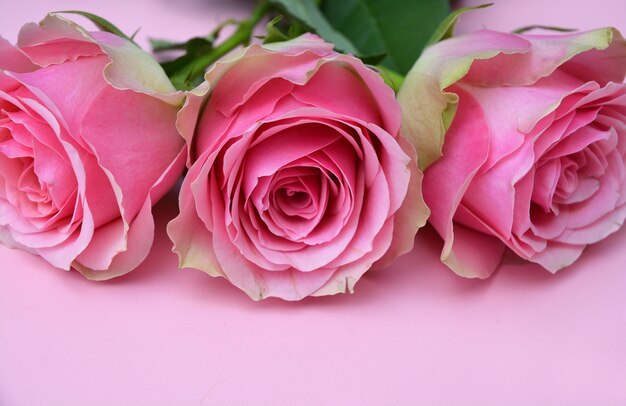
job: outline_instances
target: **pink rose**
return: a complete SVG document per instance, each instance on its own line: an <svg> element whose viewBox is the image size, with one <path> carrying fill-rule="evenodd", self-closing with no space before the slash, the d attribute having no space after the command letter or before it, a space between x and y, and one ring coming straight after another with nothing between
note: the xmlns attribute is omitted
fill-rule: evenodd
<svg viewBox="0 0 626 406"><path fill-rule="evenodd" d="M175 122L182 96L176 93L158 63L132 43L108 33L87 31L72 22L50 14L40 24L27 24L22 28L16 47L0 37L0 241L39 254L54 266L68 270L73 267L91 279L107 279L129 272L142 262L151 248L154 226L150 207L173 185L184 166L184 141L177 132Z"/></svg>
<svg viewBox="0 0 626 406"><path fill-rule="evenodd" d="M537 263L553 272L569 265L579 257L586 246L602 239L620 228L626 216L626 88L622 82L626 73L626 43L617 30L609 28L564 35L518 35L486 31L447 40L428 48L409 74L398 97L406 117L402 127L418 147L420 163L431 164L425 172L424 196L432 212L430 221L445 241L441 259L457 274L469 277L487 278L500 262L506 246L522 258Z"/></svg>
<svg viewBox="0 0 626 406"><path fill-rule="evenodd" d="M182 266L200 269L212 276L223 276L256 300L271 296L295 301L309 295L319 296L351 291L358 280L372 265L381 266L398 255L412 249L415 232L424 222L427 211L421 198L421 176L414 162L412 147L399 136L400 110L392 91L375 72L368 69L356 58L335 53L330 45L310 33L288 42L251 46L217 63L206 75L205 83L182 112L183 133L190 147L190 170L183 184L180 197L180 215L167 227ZM199 107L202 111L194 134L194 130Z"/></svg>

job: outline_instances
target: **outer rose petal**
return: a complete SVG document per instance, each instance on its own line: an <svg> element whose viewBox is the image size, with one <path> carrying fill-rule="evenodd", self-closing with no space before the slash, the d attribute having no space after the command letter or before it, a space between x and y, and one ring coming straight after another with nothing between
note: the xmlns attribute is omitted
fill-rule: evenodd
<svg viewBox="0 0 626 406"><path fill-rule="evenodd" d="M453 93L447 93L444 89L460 80L469 70L476 59L489 59L500 53L525 53L530 47L529 42L517 36L489 31L481 31L473 35L449 39L426 49L407 75L405 81L398 94L398 100L402 108L403 115L402 132L415 145L418 152L420 168L423 170L440 157L445 134L455 113L458 97Z"/></svg>
<svg viewBox="0 0 626 406"><path fill-rule="evenodd" d="M88 111L92 102L106 85L102 73L107 61L106 56L103 55L91 58L82 58L76 62L59 64L54 65L28 73L11 75L38 95L40 100L46 103L46 107L51 111L56 113L57 119L71 134L79 134L80 126L85 115ZM67 86L67 77L73 77L77 82L72 86Z"/></svg>
<svg viewBox="0 0 626 406"><path fill-rule="evenodd" d="M408 156L412 158L408 166L411 176L408 188L402 204L395 214L394 229L393 234L392 243L386 254L374 263L373 268L382 268L388 266L399 256L409 252L413 249L415 236L418 230L425 225L431 211L425 203L422 191L423 173L418 169L415 148L404 137L399 136L397 140L402 149Z"/></svg>
<svg viewBox="0 0 626 406"><path fill-rule="evenodd" d="M624 78L626 62L626 43L620 33L615 29L610 27L588 31L559 35L521 35L524 39L530 42L530 48L527 52L519 54L500 54L489 60L476 60L462 81L487 86L527 86L535 83L541 78L549 76L558 68L562 66L567 72L577 77L584 82L594 80L603 85L610 81L621 82ZM489 37L490 31L480 31Z"/></svg>
<svg viewBox="0 0 626 406"><path fill-rule="evenodd" d="M193 268L202 270L212 276L225 276L221 269L213 249L212 236L205 223L197 216L196 205L191 187L192 183L196 181L202 165L194 165L190 170L183 181L179 196L179 202L180 214L167 225L167 232L174 245L172 251L179 255L179 268Z"/></svg>
<svg viewBox="0 0 626 406"><path fill-rule="evenodd" d="M120 188L125 220L130 221L135 214L139 212L152 185L176 157L184 147L184 142L178 134L174 125L178 109L151 96L128 90L122 91L106 86L94 100L82 122L81 128L83 137L92 147L98 158L99 164L110 173L115 183ZM147 143L146 134L151 135ZM116 117L114 122L110 117Z"/></svg>
<svg viewBox="0 0 626 406"><path fill-rule="evenodd" d="M140 211L129 226L121 219L116 220L115 223L119 223L124 229L121 236L109 236L98 242L107 248L111 245L119 243L121 237L124 247L112 255L105 258L107 262L103 270L96 270L82 264L91 260L89 246L71 265L88 279L93 280L107 280L127 273L139 266L147 256L152 245L154 233L154 221L151 210L151 200L146 200ZM99 229L91 242L92 246L97 240L97 234L104 233L105 229ZM98 250L97 245L92 250Z"/></svg>
<svg viewBox="0 0 626 406"><path fill-rule="evenodd" d="M166 192L179 176L183 168L185 160L185 150L181 150L178 157L173 161L169 167L151 188L150 193L136 217L128 224L122 219L116 220L124 224L125 233L117 236L113 235L108 236L109 240L105 239L104 244L112 245L116 243L115 239L124 238L124 248L111 257L110 262L106 266L99 268L91 268L85 265L85 255L89 255L89 246L72 265L90 280L107 280L128 273L140 265L148 255L152 246L154 231L154 219L152 213L152 206ZM97 229L92 244L97 237L97 235L105 230Z"/></svg>
<svg viewBox="0 0 626 406"><path fill-rule="evenodd" d="M443 41L425 50L411 70L398 94L398 98L403 110L403 131L416 146L420 160L420 168L424 169L440 157L446 126L452 119L457 99L444 90L462 78L469 83L494 86L502 85L529 85L550 74L558 67L571 60L571 73L581 69L584 80L595 79L622 81L626 70L624 61L626 57L624 40L617 30L610 28L561 36L526 36L483 30L472 34ZM592 53L585 57L585 53L595 50L605 50L610 57L599 64Z"/></svg>
<svg viewBox="0 0 626 406"><path fill-rule="evenodd" d="M28 72L37 69L37 66L17 47L12 44L1 36L0 37L0 69L16 72Z"/></svg>
<svg viewBox="0 0 626 406"><path fill-rule="evenodd" d="M461 250L456 253L455 232L456 228L453 223L453 219L463 196L479 169L487 160L489 152L489 131L483 111L475 100L470 96L463 93L461 99L457 116L446 136L442 158L426 170L423 187L425 201L432 211L429 221L443 238L445 243L441 256L442 261L458 274L465 276L487 276L494 270L499 261L489 260L488 263L493 266L489 271L479 270L480 265L474 265L473 257L469 257L473 251L467 248L471 243L470 234L461 232L463 240L457 247ZM488 256L492 253L496 256L501 255L503 248L501 244L486 251L475 251ZM464 266L464 261L468 257L471 261L468 266Z"/></svg>
<svg viewBox="0 0 626 406"><path fill-rule="evenodd" d="M378 75L372 75L363 64L351 57L333 52L332 47L315 35L307 34L288 41L263 45L253 45L230 55L219 61L208 70L205 76L206 81L193 91L189 101L191 105L182 110L181 115L190 117L182 122L191 122L191 109L199 108L197 100L213 89L216 83L221 82L220 88L213 96L213 110L218 110L224 115L230 116L236 107L247 101L261 87L272 79L281 78L296 84L304 84L317 74L319 69L335 64L345 66L340 70L336 70L341 74L349 73L365 83L365 88L371 95L372 106L377 107L381 122L374 122L392 134L396 133L401 121L400 112L387 107L395 100L393 92ZM207 149L207 137L203 137L196 143L199 150ZM323 104L323 93L318 93L317 107L333 108ZM188 128L183 130L183 137L189 141L193 137ZM345 105L341 109L349 110L353 106ZM225 111L223 106L228 106L229 111ZM189 152L193 154L194 147ZM231 77L237 80L226 79ZM209 85L210 89L205 88Z"/></svg>
<svg viewBox="0 0 626 406"><path fill-rule="evenodd" d="M189 168L192 164L192 158L195 154L195 150L188 146L192 145L200 111L203 106L203 100L209 90L209 84L205 81L199 86L187 93L183 106L178 112L176 126L179 133L185 141L188 147L188 153L186 166Z"/></svg>
<svg viewBox="0 0 626 406"><path fill-rule="evenodd" d="M406 76L405 81L398 94L398 100L401 104L403 117L402 126L402 132L419 151L419 169L424 170L441 156L445 135L455 114L459 97L455 93L442 92L439 84L435 77L416 71L411 71L411 74Z"/></svg>
<svg viewBox="0 0 626 406"><path fill-rule="evenodd" d="M306 52L313 52L321 56L329 56L333 54L333 45L322 40L319 36L310 33L306 33L289 41L283 41L266 44L262 47L268 50L288 55L297 55Z"/></svg>
<svg viewBox="0 0 626 406"><path fill-rule="evenodd" d="M460 276L471 278L479 278L484 279L490 276L496 269L501 262L505 247L499 240L486 234L471 229L460 224L454 225L454 239L450 244L446 244L442 252L441 257L442 262Z"/></svg>
<svg viewBox="0 0 626 406"><path fill-rule="evenodd" d="M28 55L32 62L40 66L44 67L69 61L74 61L81 57L91 57L103 54L102 49L93 41L89 37L86 31L76 24L53 14L48 14L39 24L33 23L25 24L19 32L17 46Z"/></svg>
<svg viewBox="0 0 626 406"><path fill-rule="evenodd" d="M34 63L43 67L68 61L74 61L81 57L87 56L106 55L110 62L104 71L107 82L121 90L128 89L147 94L173 105L180 106L184 98L184 94L175 90L162 68L154 58L133 43L109 33L100 31L89 32L80 26L56 14L49 14L38 24L32 23L26 24L20 32L18 43L19 47L23 49Z"/></svg>
<svg viewBox="0 0 626 406"><path fill-rule="evenodd" d="M91 32L91 37L99 43L111 61L105 70L105 76L108 82L118 89L129 89L139 92L149 94L160 99L170 100L174 104L180 103L182 94L177 94L176 90L161 67L154 58L131 42L106 32ZM173 97L164 97L169 95Z"/></svg>

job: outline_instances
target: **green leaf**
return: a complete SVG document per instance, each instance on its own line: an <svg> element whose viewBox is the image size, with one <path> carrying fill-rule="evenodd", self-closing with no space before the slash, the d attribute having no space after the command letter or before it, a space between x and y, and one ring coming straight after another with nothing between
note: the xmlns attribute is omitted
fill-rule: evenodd
<svg viewBox="0 0 626 406"><path fill-rule="evenodd" d="M567 28L552 26L535 25L532 25L528 26L522 27L512 31L513 33L517 34L521 34L532 30L539 29L560 32L573 32L577 31L577 29L571 28Z"/></svg>
<svg viewBox="0 0 626 406"><path fill-rule="evenodd" d="M125 39L134 43L133 38L126 35L117 27L112 23L105 19L97 15L88 12L77 10L64 10L52 12L54 14L73 14L82 16L88 19L94 23L100 30L114 34ZM138 29L133 36L138 32Z"/></svg>
<svg viewBox="0 0 626 406"><path fill-rule="evenodd" d="M156 38L148 38L152 51L155 53L176 49L184 49L184 47L180 48L183 43L178 43L172 42L168 40Z"/></svg>
<svg viewBox="0 0 626 406"><path fill-rule="evenodd" d="M188 52L195 52L199 49L204 50L208 47L212 47L222 29L227 26L237 24L237 21L233 19L227 19L219 24L212 32L205 37L195 37L183 42L173 42L168 40L155 38L148 38L153 52L157 53L165 51L178 50L185 50Z"/></svg>
<svg viewBox="0 0 626 406"><path fill-rule="evenodd" d="M340 0L324 0L321 5L321 10L331 24L348 38L363 55L387 54L382 64L403 75L410 69L438 24L443 20L450 11L448 0Z"/></svg>
<svg viewBox="0 0 626 406"><path fill-rule="evenodd" d="M173 60L162 62L161 65L169 77L173 77L181 68L193 62L199 56L210 52L213 48L213 44L205 38L195 37L184 43L178 43L170 44L169 46L158 48L162 51L167 50L184 49L185 53L181 56Z"/></svg>
<svg viewBox="0 0 626 406"><path fill-rule="evenodd" d="M287 34L283 33L279 27L276 25L283 20L284 16L278 15L266 24L266 34L257 38L263 39L263 43L269 43L285 41L291 39Z"/></svg>
<svg viewBox="0 0 626 406"><path fill-rule="evenodd" d="M184 53L176 58L159 62L176 88L180 90L189 90L201 82L201 77L197 80L186 76L181 77L179 73L191 64L200 56L213 51L213 38L211 35L207 37L194 37L185 42L173 42L166 40L152 38L149 40L154 53L182 50Z"/></svg>
<svg viewBox="0 0 626 406"><path fill-rule="evenodd" d="M381 64L386 57L388 55L385 53L380 53L382 54L362 55L358 55L359 59L361 59L364 64L369 65L377 65Z"/></svg>
<svg viewBox="0 0 626 406"><path fill-rule="evenodd" d="M215 42L221 30L228 25L239 24L238 22L232 19L228 19L219 24L212 32L205 37L194 37L184 42L173 42L168 40L151 38L149 40L154 53L159 53L169 51L185 51L180 55L173 59L164 60L160 63L166 73L176 88L180 90L189 90L202 82L202 76L190 77L188 71L191 66L195 65L198 59L207 55L215 50Z"/></svg>
<svg viewBox="0 0 626 406"><path fill-rule="evenodd" d="M134 33L130 36L130 39L133 43L134 41L136 36L139 32L141 29L141 27L140 27L136 29Z"/></svg>
<svg viewBox="0 0 626 406"><path fill-rule="evenodd" d="M395 93L397 93L405 80L404 76L397 73L382 65L372 66L369 67L379 72L385 83L394 90Z"/></svg>
<svg viewBox="0 0 626 406"><path fill-rule="evenodd" d="M194 37L185 42L172 42L167 40L151 38L149 40L152 49L154 53L175 50L184 50L192 53L196 53L203 48L211 47L214 43L206 38L200 37Z"/></svg>
<svg viewBox="0 0 626 406"><path fill-rule="evenodd" d="M455 27L457 23L460 16L465 13L469 11L489 7L495 3L488 3L486 4L482 4L477 6L460 8L456 10L447 16L436 29L433 33L426 46L430 46L440 41L453 36Z"/></svg>
<svg viewBox="0 0 626 406"><path fill-rule="evenodd" d="M271 3L284 10L284 12L307 26L327 41L335 44L335 48L340 51L347 53L358 54L357 49L349 39L333 27L319 9L314 0L270 0Z"/></svg>

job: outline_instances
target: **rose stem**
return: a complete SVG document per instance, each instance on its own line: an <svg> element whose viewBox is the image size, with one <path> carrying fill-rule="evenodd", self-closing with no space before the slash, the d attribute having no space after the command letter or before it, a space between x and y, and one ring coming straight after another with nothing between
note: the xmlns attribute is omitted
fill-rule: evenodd
<svg viewBox="0 0 626 406"><path fill-rule="evenodd" d="M240 22L236 31L229 37L208 53L201 56L185 66L171 78L174 85L181 85L188 89L196 78L204 73L205 69L225 55L240 45L248 45L251 39L254 28L264 16L271 8L267 1L262 1L252 12L249 18Z"/></svg>

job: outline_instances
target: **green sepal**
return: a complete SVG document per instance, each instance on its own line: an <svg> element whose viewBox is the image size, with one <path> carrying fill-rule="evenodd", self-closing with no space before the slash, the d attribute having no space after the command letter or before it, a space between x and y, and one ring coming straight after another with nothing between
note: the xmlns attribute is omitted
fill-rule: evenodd
<svg viewBox="0 0 626 406"><path fill-rule="evenodd" d="M453 36L456 25L460 16L469 11L480 9L492 6L495 3L487 3L476 6L460 8L449 14L441 23L436 29L427 43L426 46L430 46L445 39L449 38Z"/></svg>
<svg viewBox="0 0 626 406"><path fill-rule="evenodd" d="M95 24L100 30L114 34L131 42L135 43L133 39L139 30L136 30L134 34L130 37L121 31L119 28L109 21L95 14L83 11L77 10L62 10L52 12L52 14L72 14L79 15L86 18Z"/></svg>

